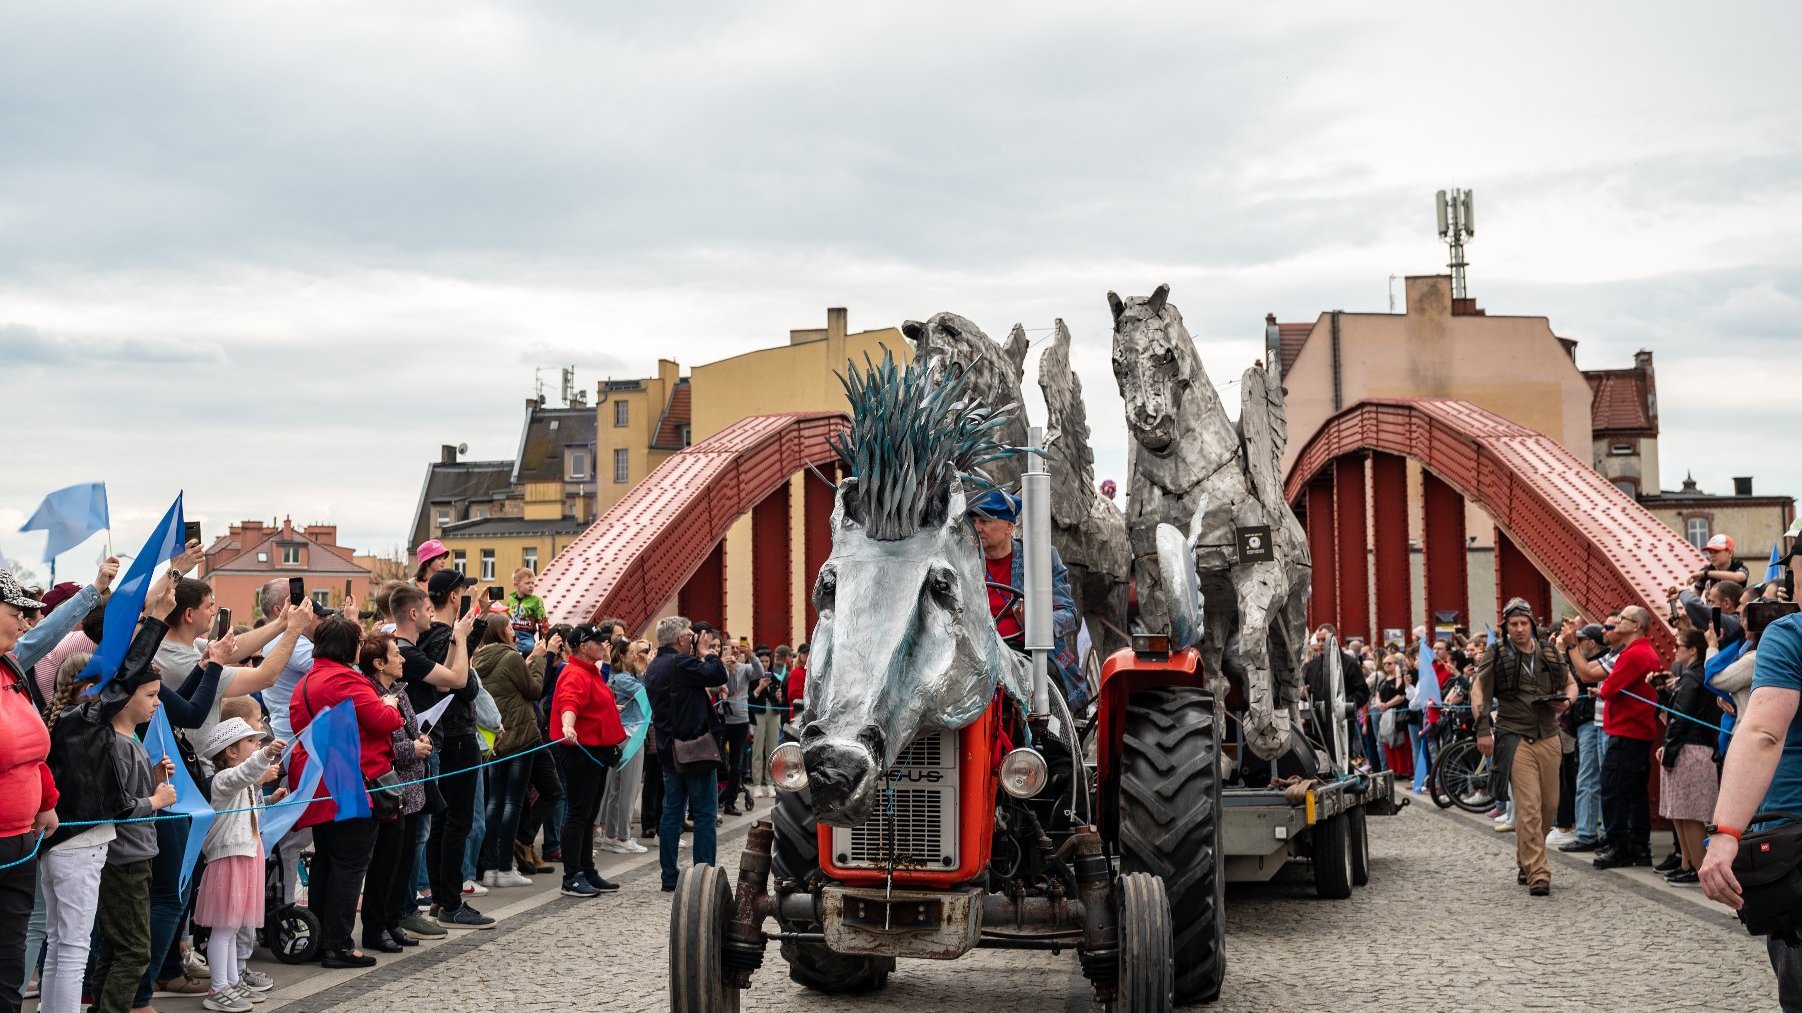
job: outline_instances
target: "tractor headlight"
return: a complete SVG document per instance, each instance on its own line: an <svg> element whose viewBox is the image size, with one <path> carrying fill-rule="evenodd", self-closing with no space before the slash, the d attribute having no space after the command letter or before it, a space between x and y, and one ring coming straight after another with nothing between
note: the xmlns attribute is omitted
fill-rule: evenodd
<svg viewBox="0 0 1802 1013"><path fill-rule="evenodd" d="M804 764L803 751L799 744L791 742L779 745L772 752L769 762L769 772L777 788L787 792L800 792L808 787L808 777Z"/></svg>
<svg viewBox="0 0 1802 1013"><path fill-rule="evenodd" d="M1049 776L1048 766L1044 758L1034 749L1022 747L1011 751L1002 760L999 767L1000 784L1004 791L1015 797L1025 799L1036 795L1047 785Z"/></svg>

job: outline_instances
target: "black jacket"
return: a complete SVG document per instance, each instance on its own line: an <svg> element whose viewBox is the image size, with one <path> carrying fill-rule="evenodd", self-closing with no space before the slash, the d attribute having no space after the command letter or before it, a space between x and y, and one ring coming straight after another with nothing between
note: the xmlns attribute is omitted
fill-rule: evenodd
<svg viewBox="0 0 1802 1013"><path fill-rule="evenodd" d="M72 823L121 818L129 814L137 802L125 792L126 772L120 769L113 743L113 720L140 686L160 679L151 664L168 628L162 621L147 616L141 623L116 676L96 695L77 698L60 716L52 732L49 762L60 796L56 812L63 825L46 840L45 847L52 847L91 828Z"/></svg>
<svg viewBox="0 0 1802 1013"><path fill-rule="evenodd" d="M712 732L713 712L707 690L727 684L727 672L716 653L703 659L679 652L672 646L661 647L647 669L644 682L651 705L659 759L666 769L674 769L673 742L693 739Z"/></svg>
<svg viewBox="0 0 1802 1013"><path fill-rule="evenodd" d="M1340 657L1343 685L1348 706L1353 709L1365 706L1370 699L1371 691L1360 663L1350 652L1338 651ZM1310 699L1325 700L1328 690L1328 683L1324 669L1324 655L1318 655L1307 663L1306 670Z"/></svg>
<svg viewBox="0 0 1802 1013"><path fill-rule="evenodd" d="M1674 767L1683 746L1689 744L1708 745L1712 750L1718 746L1719 734L1716 727L1721 721L1717 698L1704 686L1704 672L1700 668L1678 664L1672 666L1672 676L1668 690L1660 695L1667 696L1666 706L1688 717L1667 716L1663 764L1667 768Z"/></svg>

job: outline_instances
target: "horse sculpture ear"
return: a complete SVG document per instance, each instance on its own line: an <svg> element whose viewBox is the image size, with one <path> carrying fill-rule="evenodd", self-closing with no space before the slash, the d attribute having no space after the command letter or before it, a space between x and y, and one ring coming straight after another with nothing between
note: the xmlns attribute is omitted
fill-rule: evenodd
<svg viewBox="0 0 1802 1013"><path fill-rule="evenodd" d="M927 325L918 321L909 320L902 324L901 329L904 336L917 345L923 345L928 333Z"/></svg>
<svg viewBox="0 0 1802 1013"><path fill-rule="evenodd" d="M967 512L966 499L962 489L948 490L944 506L945 513L940 526L948 528L955 526L964 519Z"/></svg>
<svg viewBox="0 0 1802 1013"><path fill-rule="evenodd" d="M1161 315L1166 303L1170 288L1168 284L1160 284L1154 291L1147 301L1148 308L1153 315Z"/></svg>
<svg viewBox="0 0 1802 1013"><path fill-rule="evenodd" d="M858 480L853 477L847 477L839 483L837 491L837 504L833 520L836 527L842 520L861 526L863 522L863 514L861 498L858 494Z"/></svg>
<svg viewBox="0 0 1802 1013"><path fill-rule="evenodd" d="M1123 315L1125 307L1119 296L1114 291L1108 291L1107 297L1111 310L1114 322L1118 324Z"/></svg>

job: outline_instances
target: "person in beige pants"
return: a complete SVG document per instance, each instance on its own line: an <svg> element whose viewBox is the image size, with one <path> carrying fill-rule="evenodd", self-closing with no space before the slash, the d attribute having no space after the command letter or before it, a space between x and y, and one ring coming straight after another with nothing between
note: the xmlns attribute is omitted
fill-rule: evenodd
<svg viewBox="0 0 1802 1013"><path fill-rule="evenodd" d="M1576 698L1576 683L1551 641L1537 637L1531 607L1520 598L1510 599L1503 612L1505 635L1503 642L1484 654L1471 695L1479 751L1495 758L1497 774L1507 779L1515 809L1518 880L1534 896L1550 896L1550 873L1545 854L1545 838L1554 820L1559 800L1559 773L1562 760L1558 718ZM1495 710L1492 730L1491 705Z"/></svg>

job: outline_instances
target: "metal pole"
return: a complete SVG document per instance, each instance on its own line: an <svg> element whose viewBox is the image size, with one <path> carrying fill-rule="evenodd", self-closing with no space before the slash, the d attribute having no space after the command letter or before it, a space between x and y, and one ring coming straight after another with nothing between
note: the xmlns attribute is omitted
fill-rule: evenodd
<svg viewBox="0 0 1802 1013"><path fill-rule="evenodd" d="M1026 454L1025 472L1022 477L1023 521L1022 543L1025 554L1023 573L1026 600L1025 645L1032 659L1032 711L1034 717L1048 716L1049 712L1048 664L1055 642L1052 621L1052 587L1050 525L1050 480L1042 453ZM1043 448L1043 428L1031 427L1028 436L1028 446L1036 451Z"/></svg>

